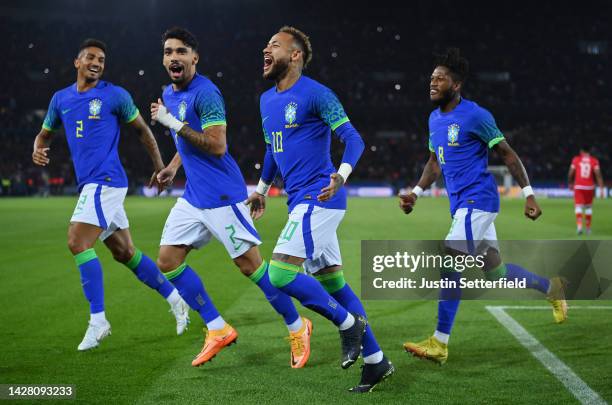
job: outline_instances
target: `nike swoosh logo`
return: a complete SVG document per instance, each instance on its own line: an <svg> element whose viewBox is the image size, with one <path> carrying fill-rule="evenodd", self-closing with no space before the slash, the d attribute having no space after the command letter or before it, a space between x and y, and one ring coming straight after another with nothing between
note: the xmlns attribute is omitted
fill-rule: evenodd
<svg viewBox="0 0 612 405"><path fill-rule="evenodd" d="M71 111L71 109L65 109L67 110L62 110L61 113L64 114L69 113L67 112Z"/></svg>
<svg viewBox="0 0 612 405"><path fill-rule="evenodd" d="M265 123L266 119L267 121L268 116L264 117L262 120L262 124Z"/></svg>

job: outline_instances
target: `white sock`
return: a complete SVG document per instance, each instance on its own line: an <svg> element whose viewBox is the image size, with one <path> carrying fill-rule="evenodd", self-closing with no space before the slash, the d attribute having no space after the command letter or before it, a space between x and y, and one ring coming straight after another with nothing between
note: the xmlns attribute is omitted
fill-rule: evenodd
<svg viewBox="0 0 612 405"><path fill-rule="evenodd" d="M440 332L436 330L433 335L436 339L442 343L447 344L448 344L449 339L450 335L445 333Z"/></svg>
<svg viewBox="0 0 612 405"><path fill-rule="evenodd" d="M299 331L302 327L303 324L301 316L299 316L296 321L295 321L292 323L287 325L289 331L294 333Z"/></svg>
<svg viewBox="0 0 612 405"><path fill-rule="evenodd" d="M355 322L355 319L352 314L347 312L347 316L345 320L339 325L339 330L344 331L342 330L346 330L353 326Z"/></svg>
<svg viewBox="0 0 612 405"><path fill-rule="evenodd" d="M98 313L92 314L90 316L90 322L93 324L98 325L102 325L108 322L105 316L105 312L103 311Z"/></svg>
<svg viewBox="0 0 612 405"><path fill-rule="evenodd" d="M380 363L383 359L383 352L380 350L376 352L363 358L364 363L369 364L375 364Z"/></svg>
<svg viewBox="0 0 612 405"><path fill-rule="evenodd" d="M172 291L172 292L166 299L172 308L173 307L179 303L181 299L181 298L176 288Z"/></svg>
<svg viewBox="0 0 612 405"><path fill-rule="evenodd" d="M207 322L206 325L208 330L220 330L224 328L226 324L225 320L220 316L218 316L218 317L211 321L212 322Z"/></svg>

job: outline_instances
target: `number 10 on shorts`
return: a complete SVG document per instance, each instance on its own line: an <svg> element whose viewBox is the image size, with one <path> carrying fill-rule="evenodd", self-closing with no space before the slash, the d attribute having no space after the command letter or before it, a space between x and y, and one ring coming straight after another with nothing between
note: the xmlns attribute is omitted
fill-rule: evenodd
<svg viewBox="0 0 612 405"><path fill-rule="evenodd" d="M287 241L290 241L294 234L300 222L296 221L289 221L281 233L280 239Z"/></svg>

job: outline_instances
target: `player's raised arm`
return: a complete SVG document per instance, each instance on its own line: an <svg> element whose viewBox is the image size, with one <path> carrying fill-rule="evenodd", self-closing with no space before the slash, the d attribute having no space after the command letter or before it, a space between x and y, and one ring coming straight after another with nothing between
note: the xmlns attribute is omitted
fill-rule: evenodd
<svg viewBox="0 0 612 405"><path fill-rule="evenodd" d="M52 137L52 132L44 128L42 128L35 138L34 142L33 147L32 159L35 164L41 166L46 166L50 161L48 154Z"/></svg>
<svg viewBox="0 0 612 405"><path fill-rule="evenodd" d="M512 175L522 189L524 197L526 198L525 211L525 216L530 219L535 220L542 214L542 212L536 200L532 189L530 185L528 176L523 164L519 157L516 153L505 140L501 140L492 147L499 155L502 159Z"/></svg>
<svg viewBox="0 0 612 405"><path fill-rule="evenodd" d="M417 198L437 180L441 173L441 170L437 160L436 154L432 151L430 146L430 156L424 168L421 176L417 184L410 193L403 195L399 195L400 200L399 205L402 210L405 214L409 214L413 209L416 202Z"/></svg>
<svg viewBox="0 0 612 405"><path fill-rule="evenodd" d="M58 100L57 92L51 99L41 130L34 139L32 158L35 164L41 166L46 166L50 161L48 154L52 138L53 132L60 128L62 124L57 106Z"/></svg>
<svg viewBox="0 0 612 405"><path fill-rule="evenodd" d="M227 148L226 137L226 128L225 119L211 122L203 125L203 132L198 132L174 117L167 109L160 98L156 103L151 103L151 115L152 119L157 121L168 128L175 131L176 135L183 138L201 150L221 158L225 153Z"/></svg>
<svg viewBox="0 0 612 405"><path fill-rule="evenodd" d="M278 172L278 167L276 161L274 160L271 142L270 138L267 133L262 120L262 123L266 148L262 170L262 174L257 186L256 191L251 194L245 203L250 206L250 213L252 218L256 220L263 216L265 209L265 198Z"/></svg>
<svg viewBox="0 0 612 405"><path fill-rule="evenodd" d="M129 125L138 131L140 140L151 159L154 167L154 171L150 179L148 186L151 187L156 184L159 193L164 190L165 185L157 181L157 176L164 168L164 164L155 138L149 126L145 122L141 115L139 113L136 118L129 122Z"/></svg>
<svg viewBox="0 0 612 405"><path fill-rule="evenodd" d="M343 154L342 161L337 172L330 175L330 183L327 187L323 188L317 198L320 201L326 201L332 198L345 183L361 156L365 147L362 137L352 125L347 116L342 105L334 93L330 89L325 89L317 94L314 100L316 113L331 129L336 136L345 144L345 149Z"/></svg>

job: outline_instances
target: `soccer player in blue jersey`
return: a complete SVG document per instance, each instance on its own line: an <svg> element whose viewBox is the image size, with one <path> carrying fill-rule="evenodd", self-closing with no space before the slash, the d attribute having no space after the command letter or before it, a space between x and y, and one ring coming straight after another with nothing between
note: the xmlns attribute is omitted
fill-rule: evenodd
<svg viewBox="0 0 612 405"><path fill-rule="evenodd" d="M413 210L416 199L443 173L449 198L451 214L453 219L450 231L446 237L448 252L456 254L485 254L484 270L486 279L493 280L502 278L526 280L528 288L536 289L545 294L552 305L554 319L558 324L567 318L567 306L564 296L564 281L557 277L550 279L538 276L515 264L504 263L500 256L494 221L499 211L499 195L494 178L487 170L489 148L498 153L521 188L525 199L524 216L535 221L542 213L533 193L526 171L520 159L499 130L491 113L477 104L462 97L461 91L468 75L468 62L455 47L436 57L430 83L430 99L437 108L429 115L429 145L430 157L417 184L408 195L400 195L400 207L407 215ZM414 355L443 365L448 356L448 341L460 300L460 289L441 289L438 307L438 324L433 336L419 343L407 342L403 348ZM460 273L449 269L442 269L443 278L458 279Z"/></svg>
<svg viewBox="0 0 612 405"><path fill-rule="evenodd" d="M225 347L236 341L238 334L219 314L197 274L185 261L189 252L205 245L214 237L222 243L237 267L259 287L275 310L284 318L290 333L292 368L302 368L310 356L310 337L312 326L310 320L300 317L290 297L273 286L268 277L268 263L262 259L258 247L261 242L244 201L247 197L246 185L237 164L227 150L225 109L223 99L217 87L207 78L197 73L196 68L199 57L197 40L188 30L176 27L165 32L162 38L163 62L172 83L163 91L163 100L151 105L152 118L170 129L178 151L171 163L158 174L158 180L165 185L172 181L182 163L187 179L186 191L172 209L166 222L161 240L158 262L160 268L178 289L189 305L201 315L208 329L202 350L192 362L192 366L199 366L207 362Z"/></svg>
<svg viewBox="0 0 612 405"><path fill-rule="evenodd" d="M63 125L75 169L80 195L71 219L68 231L68 246L80 271L83 291L90 304L91 316L88 329L77 350L87 350L98 346L100 341L111 333L111 327L105 315L102 269L94 248L97 239L102 240L112 253L115 260L126 265L143 283L159 292L169 303L177 321L177 334L183 334L188 322L188 307L174 287L163 276L154 262L133 245L129 229L129 224L123 205L128 185L126 175L119 159L118 150L121 123L126 123L138 131L141 141L154 163L154 171L150 184L156 183L161 191L161 186L155 177L164 167L154 136L139 113L128 92L122 88L100 79L103 73L106 59L106 45L99 40L89 39L82 43L74 63L77 73L77 82L53 94L41 131L34 141L33 162L44 167L51 161L48 155L53 133Z"/></svg>
<svg viewBox="0 0 612 405"><path fill-rule="evenodd" d="M301 73L311 60L312 50L308 37L296 28L284 26L272 37L263 51L263 77L275 82L275 86L261 95L260 106L266 149L262 175L257 189L249 198L252 216L256 219L264 214L266 193L278 173L282 176L288 197L289 219L278 240L269 267L269 276L273 285L331 321L339 328L342 346L341 367L348 368L357 360L363 344L364 367L360 384L352 388L351 392L368 392L377 384L394 372L393 366L383 354L367 322L363 305L343 277L341 256L336 231L345 213L347 200L343 186L365 147L361 137L351 124L335 94L325 86ZM332 131L346 144L342 163L336 172L331 160L330 147ZM303 267L308 275L300 274Z"/></svg>

